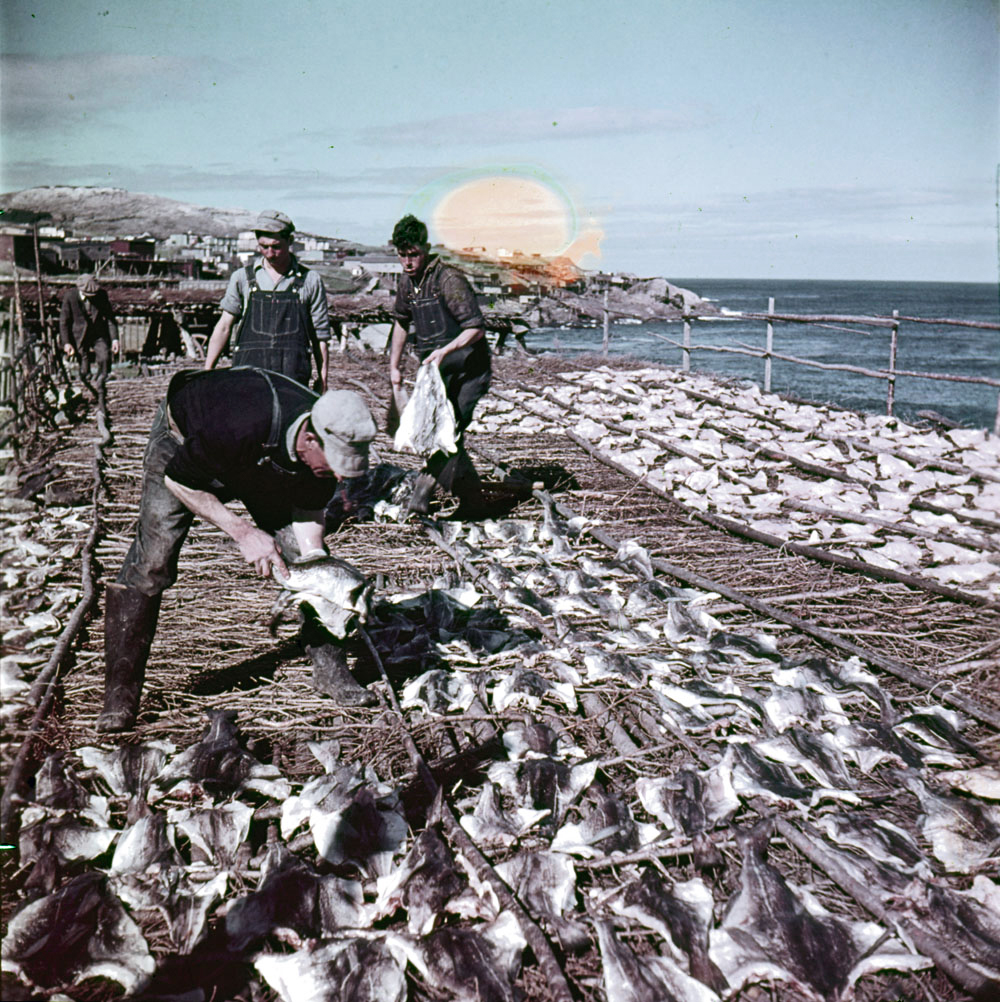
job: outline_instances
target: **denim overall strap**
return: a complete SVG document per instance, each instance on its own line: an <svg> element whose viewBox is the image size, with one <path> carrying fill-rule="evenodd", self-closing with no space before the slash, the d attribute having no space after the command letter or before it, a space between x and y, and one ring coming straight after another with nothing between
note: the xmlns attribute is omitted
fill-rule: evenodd
<svg viewBox="0 0 1000 1002"><path fill-rule="evenodd" d="M314 348L313 354L319 358L313 342L311 319L300 298L300 292L304 279L302 271L297 269L290 288L282 291L262 291L251 277L252 265L247 270L249 281L248 297L234 353L234 365L251 366L280 373L298 381L304 385L308 384L311 369L310 348Z"/></svg>
<svg viewBox="0 0 1000 1002"><path fill-rule="evenodd" d="M449 343L460 333L461 328L458 322L448 309L441 294L435 291L428 295L417 294L415 290L409 302L414 329L414 346L418 357L422 359L436 349Z"/></svg>
<svg viewBox="0 0 1000 1002"><path fill-rule="evenodd" d="M265 370L258 370L267 383L272 395L272 413L268 440L264 444L264 456L258 461L258 465L263 465L271 461L278 448L281 433L280 420L281 415L279 397L270 374Z"/></svg>

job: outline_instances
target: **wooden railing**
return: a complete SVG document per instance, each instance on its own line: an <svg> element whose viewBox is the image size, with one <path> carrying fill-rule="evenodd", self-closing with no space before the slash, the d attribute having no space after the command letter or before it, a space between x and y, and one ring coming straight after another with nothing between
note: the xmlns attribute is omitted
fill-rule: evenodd
<svg viewBox="0 0 1000 1002"><path fill-rule="evenodd" d="M691 352L706 351L757 357L764 359L763 390L770 393L772 381L772 359L812 368L849 372L864 377L884 380L887 385L886 414L894 415L897 378L903 377L984 385L1000 389L1000 378L898 369L896 363L901 322L917 323L1000 331L1000 324L981 321L903 316L894 310L891 317L836 314L801 314L775 313L773 296L769 301L767 312L727 312L723 314L691 314L682 316L683 332L681 342L649 331L650 336L681 348L683 371L690 371ZM874 369L843 363L825 363L773 351L775 323L811 324L819 327L864 335L870 332L846 326L851 324L890 330L888 364L885 369ZM691 324L697 320L708 321L741 320L760 320L766 324L766 341L764 350L741 342L726 346L691 344ZM1000 436L1000 392L998 398L993 431ZM606 316L615 311L606 311L605 330L602 353L607 354L609 340Z"/></svg>
<svg viewBox="0 0 1000 1002"><path fill-rule="evenodd" d="M12 449L16 457L28 454L41 431L55 429L59 423L60 399L64 398L72 385L58 343L56 319L47 315L37 276L33 278L39 289L37 315L29 320L25 315L21 292L21 278L15 266L13 273L13 297L0 297L0 449Z"/></svg>

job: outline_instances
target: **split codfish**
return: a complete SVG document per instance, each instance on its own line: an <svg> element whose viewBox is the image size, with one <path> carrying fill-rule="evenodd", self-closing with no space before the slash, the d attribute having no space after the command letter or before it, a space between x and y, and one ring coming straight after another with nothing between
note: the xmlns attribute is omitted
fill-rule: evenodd
<svg viewBox="0 0 1000 1002"><path fill-rule="evenodd" d="M144 937L121 903L109 889L107 879L99 873L85 873L71 879L54 893L29 904L11 919L1 950L5 970L17 976L26 984L50 988L79 983L89 978L102 977L121 984L127 994L132 994L144 985L155 970L155 963Z"/></svg>
<svg viewBox="0 0 1000 1002"><path fill-rule="evenodd" d="M739 890L728 904L721 928L710 932L710 956L736 992L748 981L766 978L789 982L808 998L829 1001L844 998L853 982L865 972L891 967L895 971L927 966L927 960L911 953L893 939L876 948L883 938L883 929L871 922L847 922L828 913L806 890L794 889L767 859L767 846L772 830L771 822L764 822L748 832L737 833L737 840L744 857Z"/></svg>
<svg viewBox="0 0 1000 1002"><path fill-rule="evenodd" d="M663 880L653 869L646 869L640 879L628 885L619 898L611 903L612 909L622 916L634 919L661 936L675 959L685 967L690 975L722 996L728 989L726 978L709 957L709 934L713 919L713 899L709 888L698 878L680 884L672 884Z"/></svg>
<svg viewBox="0 0 1000 1002"><path fill-rule="evenodd" d="M405 956L398 957L384 942L357 937L344 937L320 942L310 942L303 948L293 953L262 953L253 961L257 970L282 1002L296 1002L306 998L318 1002L404 1002L407 997L407 984L404 971Z"/></svg>
<svg viewBox="0 0 1000 1002"><path fill-rule="evenodd" d="M283 588L271 611L271 630L274 631L278 623L286 620L289 608L307 606L312 609L324 627L337 638L346 637L354 621L365 622L370 612L370 602L374 581L347 562L325 554L312 559L289 562L289 576L284 577L275 572L275 578Z"/></svg>
<svg viewBox="0 0 1000 1002"><path fill-rule="evenodd" d="M261 869L261 879L256 890L234 901L225 918L225 927L230 949L236 951L255 948L282 929L287 940L296 937L303 942L331 936L344 927L358 927L363 923L361 883L331 874L320 874L313 866L275 839L268 847Z"/></svg>
<svg viewBox="0 0 1000 1002"><path fill-rule="evenodd" d="M595 925L603 968L603 986L609 1002L718 1002L720 996L703 983L684 973L669 956L647 955L641 958L619 939L612 924L606 921L596 921Z"/></svg>

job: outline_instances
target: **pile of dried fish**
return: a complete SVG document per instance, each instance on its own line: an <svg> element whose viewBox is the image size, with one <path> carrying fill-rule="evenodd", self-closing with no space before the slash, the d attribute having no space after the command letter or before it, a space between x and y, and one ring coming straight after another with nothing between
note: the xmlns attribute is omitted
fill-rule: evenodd
<svg viewBox="0 0 1000 1002"><path fill-rule="evenodd" d="M561 374L564 383L540 396L511 388L486 398L472 430L505 427L538 434L572 432L632 473L693 509L735 518L785 542L799 542L883 568L907 572L987 598L1000 599L1000 440L982 430L922 431L894 418L858 414L815 405L792 404L755 386L733 388L690 374L669 374L660 369L623 372L603 369Z"/></svg>
<svg viewBox="0 0 1000 1002"><path fill-rule="evenodd" d="M628 543L613 560L587 545L586 520L563 523L550 508L543 519L442 525L439 539L462 570L462 581L377 603L367 628L383 663L426 667L403 688L401 701L409 729L471 716L500 729L502 753L447 794L460 823L565 957L598 947L603 997L612 1000L712 1000L732 997L757 981L778 984L780 998L846 1000L862 978L950 962L987 986L1000 986L1000 892L993 880L1000 837L1000 776L964 735L964 720L928 698L917 705L898 706L858 661L784 660L771 637L727 634L708 613L713 597L657 582L644 550ZM4 966L26 982L49 990L103 976L146 998L201 997L192 963L185 982L168 958L222 952L283 999L515 999L525 934L438 826L405 817L401 788L340 757L336 742L309 745L322 771L294 782L246 749L230 713L215 712L202 739L180 753L162 741L54 755L45 765L22 823L20 852L37 897L14 916L3 944ZM775 841L775 825L804 837L883 908L880 920L859 920L827 881L812 883L789 871L789 835ZM581 743L578 712L599 732ZM914 943L937 942L934 958Z"/></svg>
<svg viewBox="0 0 1000 1002"><path fill-rule="evenodd" d="M567 996L546 970L534 935L540 926L573 989L586 1002L751 1000L849 1002L1000 997L1000 772L984 751L995 743L930 693L898 699L858 658L788 657L768 633L731 633L712 614L718 596L665 584L644 548L626 541L614 555L594 541L598 525L547 506L538 518L426 523L443 555L426 587L378 586L365 627L373 654L354 644L358 674L383 667L402 708L341 713L310 695L308 724L287 723L301 706L213 712L199 741L148 724L141 743L77 747L48 757L21 812L16 907L8 900L2 952L5 987L40 998L253 999L564 1000ZM651 403L683 389L674 424L692 399L705 423L637 471L652 481L670 458L709 454L711 400L732 392L726 422L739 415L735 391L658 371L615 375L595 399L583 400L591 374L575 374L567 402L609 430L588 437L581 413L500 387L483 405L481 427L563 435L567 427L628 463L627 453L674 434ZM990 540L991 440L961 440L938 437L928 468L957 475L947 464L974 470L956 508L926 488L894 522L911 539ZM382 539L419 533L405 515L407 477L385 463L358 496L343 494L336 515L374 512ZM853 422L843 442L858 465L864 436L914 466L912 429L817 410L816 443L841 419ZM739 468L720 434L720 456L700 464L724 485L764 474L768 489L793 485L803 467L753 448L754 470ZM430 804L420 768L406 768L399 734L423 751L443 801ZM791 426L814 411L756 397L743 403ZM204 598L204 617L231 615L234 592L220 588ZM234 693L208 698L254 708L282 692L280 680L243 704ZM277 747L309 730L322 735L299 757ZM668 481L695 508L694 467ZM196 625L178 643L203 646L180 663L188 671L207 644ZM488 880L467 850L469 837L493 864ZM929 506L949 509L941 527L919 524ZM316 601L312 579L282 602ZM195 546L232 563L208 533ZM501 893L505 884L531 916L526 921ZM120 557L124 531L107 544ZM737 494L749 506L758 487Z"/></svg>
<svg viewBox="0 0 1000 1002"><path fill-rule="evenodd" d="M81 594L78 567L78 559L90 526L84 519L89 515L89 509L69 508L38 509L29 502L13 505L9 503L0 516L0 571L3 577L4 597L2 627L4 654L0 663L0 713L6 727L14 727L25 710L25 700L33 668L47 661L68 613L77 603Z"/></svg>

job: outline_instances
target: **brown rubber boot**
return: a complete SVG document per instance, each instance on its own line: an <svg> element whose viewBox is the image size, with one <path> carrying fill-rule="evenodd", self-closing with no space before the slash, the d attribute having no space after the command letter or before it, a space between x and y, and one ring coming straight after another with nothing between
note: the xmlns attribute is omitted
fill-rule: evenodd
<svg viewBox="0 0 1000 1002"><path fill-rule="evenodd" d="M377 705L378 700L375 694L359 684L348 669L346 653L335 643L305 644L305 650L313 664L312 684L315 689L333 698L338 705L348 707L364 707Z"/></svg>
<svg viewBox="0 0 1000 1002"><path fill-rule="evenodd" d="M136 590L112 583L106 590L105 625L105 693L103 710L97 720L97 730L102 733L114 733L131 730L136 720L148 656L155 632L162 595L147 596Z"/></svg>

